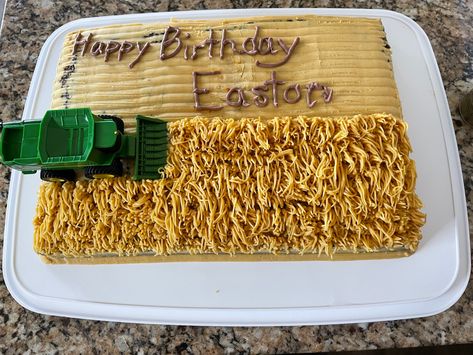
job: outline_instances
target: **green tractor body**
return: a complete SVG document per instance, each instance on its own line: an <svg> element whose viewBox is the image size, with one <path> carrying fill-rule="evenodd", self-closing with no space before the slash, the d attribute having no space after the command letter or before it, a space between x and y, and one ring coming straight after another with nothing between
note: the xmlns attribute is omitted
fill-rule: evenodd
<svg viewBox="0 0 473 355"><path fill-rule="evenodd" d="M98 177L118 176L122 170L119 159L135 159L135 166L134 179L156 179L160 177L159 169L166 164L167 136L166 122L141 116L137 116L137 134L125 134L122 120L115 117L94 115L88 107L78 109L49 110L42 120L8 122L3 125L0 137L0 158L3 164L27 174L34 173L38 170L47 171L50 176L55 176L61 171L67 171L85 169L86 175L88 170ZM115 167L113 171L106 173L111 167ZM116 169L118 163L121 168Z"/></svg>

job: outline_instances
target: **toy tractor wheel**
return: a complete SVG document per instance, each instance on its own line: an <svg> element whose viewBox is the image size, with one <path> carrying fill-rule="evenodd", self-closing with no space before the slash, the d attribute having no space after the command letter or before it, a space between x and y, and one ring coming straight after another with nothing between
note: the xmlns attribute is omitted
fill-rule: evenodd
<svg viewBox="0 0 473 355"><path fill-rule="evenodd" d="M105 119L110 119L114 121L117 127L117 130L123 134L124 132L124 124L123 120L116 116L110 115L99 115L100 118Z"/></svg>
<svg viewBox="0 0 473 355"><path fill-rule="evenodd" d="M98 179L118 177L123 175L123 166L120 160L117 159L113 161L112 165L108 166L96 166L86 167L84 171L85 178L93 179Z"/></svg>
<svg viewBox="0 0 473 355"><path fill-rule="evenodd" d="M40 176L41 180L51 182L60 182L62 183L68 181L72 181L76 180L76 175L74 170L68 169L66 170L41 170L40 172Z"/></svg>

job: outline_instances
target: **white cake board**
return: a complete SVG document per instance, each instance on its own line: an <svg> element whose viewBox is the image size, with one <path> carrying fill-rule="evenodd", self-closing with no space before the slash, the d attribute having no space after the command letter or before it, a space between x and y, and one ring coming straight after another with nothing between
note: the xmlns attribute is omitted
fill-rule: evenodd
<svg viewBox="0 0 473 355"><path fill-rule="evenodd" d="M441 312L456 302L466 288L470 271L470 251L465 198L459 157L445 93L434 55L427 37L417 24L402 14L381 10L323 9L247 9L143 14L83 19L66 24L53 33L46 42L39 56L24 111L24 119L40 118L50 106L53 83L57 63L66 33L75 29L124 23L168 21L171 17L190 19L217 18L268 15L312 14L382 18L392 50L394 71L400 94L404 116L407 121L418 172L417 190L424 203L427 220L419 249L412 257L388 260L329 262L323 261L279 262L175 263L108 265L44 265L32 250L33 236L32 222L40 181L38 175L24 176L16 172L12 173L4 239L3 269L5 281L10 292L21 305L35 312L79 318L148 323L215 325L291 325L366 322L426 316Z"/></svg>

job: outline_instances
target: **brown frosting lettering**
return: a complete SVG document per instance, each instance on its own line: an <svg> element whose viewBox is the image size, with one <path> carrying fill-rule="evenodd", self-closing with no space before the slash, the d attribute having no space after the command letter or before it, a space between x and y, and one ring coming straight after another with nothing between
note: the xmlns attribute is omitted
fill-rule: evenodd
<svg viewBox="0 0 473 355"><path fill-rule="evenodd" d="M322 90L323 88L324 87L315 82L312 82L307 85L306 84L307 91L307 95L306 97L307 101L307 105L310 109L311 108L318 102L315 100L311 100L311 94L313 90Z"/></svg>
<svg viewBox="0 0 473 355"><path fill-rule="evenodd" d="M297 103L300 99L301 98L300 85L298 84L292 84L287 87L284 92L283 95L284 100L288 103L291 104ZM294 90L295 92L295 97L291 99L290 97L289 97L290 91Z"/></svg>
<svg viewBox="0 0 473 355"><path fill-rule="evenodd" d="M87 37L86 38L81 40L82 36L81 32L79 32L75 38L73 46L72 55L76 54L77 49L80 45L84 46L82 47L81 56L85 56L84 55L87 49L87 47L90 42L93 35L92 33L89 33Z"/></svg>
<svg viewBox="0 0 473 355"><path fill-rule="evenodd" d="M132 69L133 67L140 59L142 57L149 46L150 44L149 42L145 42L145 43L141 49L140 44L139 42L136 42L136 45L139 52L136 58L129 64L129 68Z"/></svg>
<svg viewBox="0 0 473 355"><path fill-rule="evenodd" d="M218 43L219 41L215 39L213 39L213 31L214 30L210 29L209 38L205 41L209 46L208 54L209 58L212 58L213 56L213 45Z"/></svg>
<svg viewBox="0 0 473 355"><path fill-rule="evenodd" d="M269 101L269 97L264 92L268 91L268 87L265 85L260 85L262 86L257 86L251 89L252 93L256 95L253 99L256 106L261 107L266 107Z"/></svg>
<svg viewBox="0 0 473 355"><path fill-rule="evenodd" d="M184 52L184 59L187 60L188 60L188 45L185 45Z"/></svg>
<svg viewBox="0 0 473 355"><path fill-rule="evenodd" d="M273 38L271 37L264 37L259 40L258 50L259 54L264 55L270 54L274 54L278 52L278 50L273 48ZM266 46L266 48L263 47Z"/></svg>
<svg viewBox="0 0 473 355"><path fill-rule="evenodd" d="M224 55L224 49L225 45L230 44L231 46L232 52L233 52L237 51L235 41L226 38L226 31L227 30L223 29L220 43L220 59L223 59Z"/></svg>
<svg viewBox="0 0 473 355"><path fill-rule="evenodd" d="M286 54L288 53L289 49L282 38L278 38L278 43L283 50Z"/></svg>
<svg viewBox="0 0 473 355"><path fill-rule="evenodd" d="M93 56L97 56L104 53L104 52L106 45L105 43L101 42L94 42L91 48L90 52Z"/></svg>
<svg viewBox="0 0 473 355"><path fill-rule="evenodd" d="M121 61L123 54L127 54L128 53L134 48L134 44L130 42L126 41L125 41L121 43L118 53L118 61Z"/></svg>
<svg viewBox="0 0 473 355"><path fill-rule="evenodd" d="M279 80L276 79L276 73L277 72L273 71L271 73L271 79L267 81L264 82L265 85L271 85L272 87L273 101L273 105L278 108L277 88L277 85L281 85L285 83L285 81Z"/></svg>
<svg viewBox="0 0 473 355"><path fill-rule="evenodd" d="M262 63L258 60L256 61L256 65L260 67L267 68L272 68L280 66L286 63L290 58L293 53L295 48L299 42L301 38L297 37L293 41L292 45L288 48L284 42L283 39L279 38L278 42L281 47L286 54L286 55L283 59L283 60L277 63Z"/></svg>
<svg viewBox="0 0 473 355"><path fill-rule="evenodd" d="M259 26L256 26L255 31L255 33L253 37L246 38L242 44L242 49L241 53L245 53L250 55L254 55L258 53L258 47L256 41L256 39L258 35L259 30ZM247 47L248 42L249 43L251 43L252 48L249 50Z"/></svg>
<svg viewBox="0 0 473 355"><path fill-rule="evenodd" d="M222 106L202 106L200 102L199 95L204 94L206 94L210 91L206 88L199 88L197 85L197 80L198 76L209 75L213 75L220 74L220 71L213 71L211 72L192 72L193 96L194 94L194 105L195 109L200 110L219 110L223 108Z"/></svg>
<svg viewBox="0 0 473 355"><path fill-rule="evenodd" d="M226 37L227 33L225 27L221 31L221 40L215 39L215 33L212 28L208 29L209 33L208 37L201 42L193 45L186 41L191 38L190 32L182 32L180 28L168 26L164 32L160 48L160 59L165 60L178 55L184 46L183 56L185 60L197 58L199 50L208 47L208 59L213 58L215 46L219 44L219 57L223 60L226 46L230 45L232 53L252 55L274 55L281 51L285 53L284 57L277 62L271 63L262 63L259 59L255 61L256 65L263 68L273 68L283 65L289 61L300 41L300 37L295 37L290 47L282 38L277 38L277 43L281 49L276 49L275 39L271 37L258 38L260 27L256 25L253 36L244 39L241 45L241 49L237 48L236 42ZM118 52L118 61L121 61L124 55L130 52L136 47L138 53L128 66L131 70L152 45L152 42L134 43L126 41L120 42L113 40L106 42L99 41L91 42L93 34L89 33L87 37L83 37L81 32L78 32L74 39L72 55L76 55L80 51L82 56L88 51L94 56L104 55L104 62L108 61L113 53ZM278 86L286 83L282 80L278 80L274 69L270 74L270 79L265 81L263 85L252 87L251 91L254 95L252 99L255 105L259 107L266 107L271 99L268 93L271 87L273 107L279 107L278 94ZM210 71L208 72L192 72L192 84L195 110L220 110L225 107L221 105L202 105L200 101L200 95L209 94L209 88L198 88L198 76L218 75L221 71ZM305 86L307 90L306 101L309 108L315 107L317 100L311 98L314 90L322 91L321 95L325 103L330 103L333 99L333 89L315 82L311 82ZM251 105L247 100L245 90L239 87L231 87L226 94L225 101L228 106L237 107L247 107ZM285 102L289 104L294 104L300 101L302 96L300 84L296 83L287 86L282 95Z"/></svg>
<svg viewBox="0 0 473 355"><path fill-rule="evenodd" d="M226 99L226 103L230 106L238 107L242 106L246 107L251 105L246 101L246 98L244 92L241 88L237 87L233 87L227 92ZM235 101L237 102L231 100L231 96L236 93L238 96L238 101Z"/></svg>
<svg viewBox="0 0 473 355"><path fill-rule="evenodd" d="M205 47L207 44L207 40L205 40L200 43L196 45L193 45L193 50L190 58L193 60L197 57L197 50L200 49L205 48Z"/></svg>
<svg viewBox="0 0 473 355"><path fill-rule="evenodd" d="M180 38L179 38L181 31L179 28L170 26L166 28L162 41L160 52L160 59L163 60L174 57L180 50L182 46L182 42ZM173 44L175 41L177 44L176 48L168 54L166 52L166 48Z"/></svg>
<svg viewBox="0 0 473 355"><path fill-rule="evenodd" d="M111 54L118 51L120 47L120 43L115 41L109 41L106 46L105 51L104 61L107 62L110 55Z"/></svg>
<svg viewBox="0 0 473 355"><path fill-rule="evenodd" d="M324 86L323 89L323 94L324 102L327 103L331 102L333 93L333 89L330 88L326 86Z"/></svg>

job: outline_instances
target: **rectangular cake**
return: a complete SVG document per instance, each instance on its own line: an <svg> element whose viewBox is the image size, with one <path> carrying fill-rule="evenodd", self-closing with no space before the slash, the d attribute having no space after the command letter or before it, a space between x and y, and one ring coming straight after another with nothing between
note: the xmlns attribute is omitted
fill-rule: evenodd
<svg viewBox="0 0 473 355"><path fill-rule="evenodd" d="M167 162L162 172L162 180L133 180L128 176L41 185L35 220L34 250L48 263L98 263L215 260L280 260L388 258L410 255L418 246L425 217L421 211L422 204L415 192L416 170L410 155L411 150L392 68L390 48L380 19L314 16L284 16L121 25L79 30L67 35L58 67L52 102L52 109L88 107L97 115L112 115L123 119L127 132L134 132L136 114L167 120L168 139Z"/></svg>

